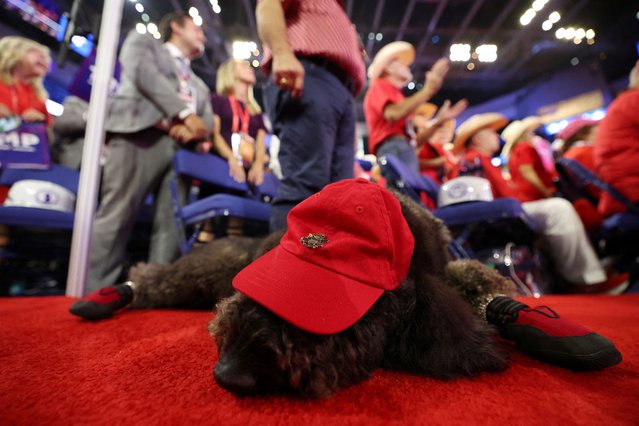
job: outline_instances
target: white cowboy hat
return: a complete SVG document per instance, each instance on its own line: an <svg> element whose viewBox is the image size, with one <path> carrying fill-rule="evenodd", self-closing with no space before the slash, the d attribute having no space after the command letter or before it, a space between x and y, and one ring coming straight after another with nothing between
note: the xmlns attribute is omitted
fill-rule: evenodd
<svg viewBox="0 0 639 426"><path fill-rule="evenodd" d="M383 72L390 62L394 60L398 60L402 63L407 66L411 65L414 61L415 57L415 49L413 45L404 41L396 41L388 44L381 48L375 56L368 69L368 75L369 79L374 80L380 77Z"/></svg>
<svg viewBox="0 0 639 426"><path fill-rule="evenodd" d="M456 153L462 151L468 140L476 133L480 130L486 128L490 128L496 131L504 127L508 122L507 118L501 114L497 113L485 113L473 115L460 125L457 130L457 135L454 142L453 152Z"/></svg>
<svg viewBox="0 0 639 426"><path fill-rule="evenodd" d="M503 157L508 157L515 143L527 132L538 128L542 123L539 117L535 116L525 117L523 120L516 120L512 122L502 131L501 136L505 143L502 153Z"/></svg>

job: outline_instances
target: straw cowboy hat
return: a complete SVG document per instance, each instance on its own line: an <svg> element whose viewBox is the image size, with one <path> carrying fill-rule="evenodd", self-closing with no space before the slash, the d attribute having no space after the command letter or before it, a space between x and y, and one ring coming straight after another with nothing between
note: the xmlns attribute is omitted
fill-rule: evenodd
<svg viewBox="0 0 639 426"><path fill-rule="evenodd" d="M460 125L457 130L457 135L454 142L453 153L457 154L462 151L468 140L477 132L485 128L490 128L497 131L505 126L508 122L507 118L501 114L497 113L484 113L474 115L469 118Z"/></svg>
<svg viewBox="0 0 639 426"><path fill-rule="evenodd" d="M501 136L505 143L502 153L503 157L508 157L516 142L529 131L537 129L542 123L539 117L535 116L525 117L523 120L516 120L511 123L502 131Z"/></svg>
<svg viewBox="0 0 639 426"><path fill-rule="evenodd" d="M394 60L398 60L405 65L408 66L412 64L415 58L415 49L413 45L404 41L396 41L388 44L381 48L375 56L371 64L368 69L368 76L372 81L380 77L387 66Z"/></svg>

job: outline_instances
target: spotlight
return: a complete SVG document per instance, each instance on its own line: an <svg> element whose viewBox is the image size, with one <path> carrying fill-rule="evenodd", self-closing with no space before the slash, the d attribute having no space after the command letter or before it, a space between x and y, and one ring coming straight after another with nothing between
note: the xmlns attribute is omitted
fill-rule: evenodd
<svg viewBox="0 0 639 426"><path fill-rule="evenodd" d="M547 20L542 23L542 28L544 31L548 31L552 28L553 24L551 21Z"/></svg>
<svg viewBox="0 0 639 426"><path fill-rule="evenodd" d="M587 39L594 39L595 35L595 34L594 30L590 29L588 29L585 33L585 35Z"/></svg>
<svg viewBox="0 0 639 426"><path fill-rule="evenodd" d="M556 38L559 39L563 39L565 36L566 30L562 27L558 29L557 29L555 33Z"/></svg>
<svg viewBox="0 0 639 426"><path fill-rule="evenodd" d="M453 44L450 48L450 55L449 57L451 61L468 61L471 55L470 51L471 47L469 44Z"/></svg>
<svg viewBox="0 0 639 426"><path fill-rule="evenodd" d="M478 60L481 62L492 62L496 61L497 57L497 46L493 44L488 44L484 45L481 45L476 48L476 52L478 55ZM473 67L474 69L474 64Z"/></svg>
<svg viewBox="0 0 639 426"><path fill-rule="evenodd" d="M561 17L561 16L556 10L549 15L549 18L548 18L551 23L555 23L559 21Z"/></svg>
<svg viewBox="0 0 639 426"><path fill-rule="evenodd" d="M582 28L580 28L575 31L575 37L581 39L585 37L586 33L584 29Z"/></svg>

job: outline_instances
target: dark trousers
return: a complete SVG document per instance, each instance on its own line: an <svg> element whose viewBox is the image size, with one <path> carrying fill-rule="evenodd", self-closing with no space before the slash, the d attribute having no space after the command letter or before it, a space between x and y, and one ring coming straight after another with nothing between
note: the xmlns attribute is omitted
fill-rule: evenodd
<svg viewBox="0 0 639 426"><path fill-rule="evenodd" d="M264 90L265 108L273 125L273 130L280 140L280 148L278 157L283 176L274 200L270 226L272 231L286 227L286 215L298 203L330 183L353 177L353 171L355 144L355 102L352 94L336 76L319 65L307 60L301 59L305 72L304 88L301 97L293 98L288 91L280 89L270 78Z"/></svg>

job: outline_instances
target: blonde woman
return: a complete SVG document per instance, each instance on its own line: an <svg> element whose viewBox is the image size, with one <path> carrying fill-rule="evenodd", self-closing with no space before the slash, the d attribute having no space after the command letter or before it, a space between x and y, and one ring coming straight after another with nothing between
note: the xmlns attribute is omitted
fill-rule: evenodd
<svg viewBox="0 0 639 426"><path fill-rule="evenodd" d="M266 159L265 144L265 127L261 109L253 95L253 87L256 80L254 71L248 62L233 59L229 59L218 67L216 82L216 90L217 94L213 94L211 100L214 112L219 118L219 133L223 139L216 138L215 145L216 151L229 162L231 176L240 181L247 179L250 184L258 185L263 182L264 167Z"/></svg>
<svg viewBox="0 0 639 426"><path fill-rule="evenodd" d="M50 126L51 118L46 109L47 94L43 86L43 80L49 69L51 60L48 47L26 38L14 36L8 36L0 39L0 118L12 115L18 115L26 122L44 121Z"/></svg>

